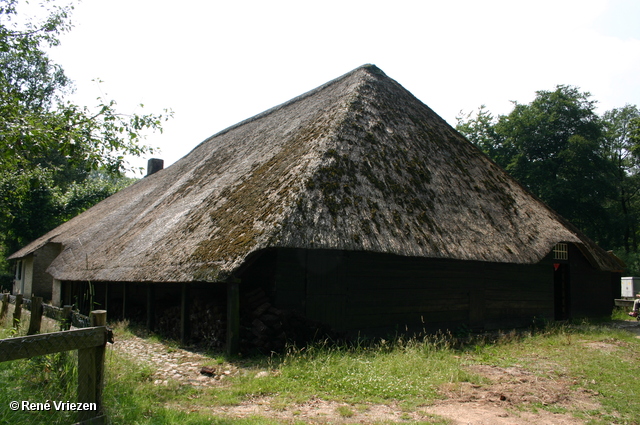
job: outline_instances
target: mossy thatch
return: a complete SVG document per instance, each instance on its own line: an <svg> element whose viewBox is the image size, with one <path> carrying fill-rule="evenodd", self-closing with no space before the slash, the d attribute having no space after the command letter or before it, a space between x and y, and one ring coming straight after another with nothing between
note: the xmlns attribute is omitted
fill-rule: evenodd
<svg viewBox="0 0 640 425"><path fill-rule="evenodd" d="M618 270L616 261L524 189L419 100L373 65L365 65L312 91L212 136L175 164L123 190L12 255L18 259L48 242L62 243L64 249L48 270L58 280L179 282L178 281L221 281L238 269L252 252L271 247L370 251L411 256L514 263L537 263L560 241L577 244L594 265L601 270Z"/></svg>

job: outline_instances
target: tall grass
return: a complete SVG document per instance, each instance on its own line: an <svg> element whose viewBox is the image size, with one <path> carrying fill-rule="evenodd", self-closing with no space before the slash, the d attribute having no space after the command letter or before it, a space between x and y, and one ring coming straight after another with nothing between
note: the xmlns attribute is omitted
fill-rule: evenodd
<svg viewBox="0 0 640 425"><path fill-rule="evenodd" d="M57 412L40 410L24 411L20 410L14 411L9 408L10 401L29 401L35 403L41 403L57 401L65 401L77 402L77 351L57 353L45 356L40 356L29 359L0 363L0 385L2 389L0 393L0 425L35 423L66 424L75 422L75 412L65 411Z"/></svg>
<svg viewBox="0 0 640 425"><path fill-rule="evenodd" d="M433 402L440 397L439 389L446 383L468 382L482 386L489 381L470 372L467 366L475 364L523 368L548 379L564 379L571 383L571 390L590 389L603 409L588 412L570 411L591 424L638 424L640 416L640 392L636 380L640 373L640 340L628 332L586 322L570 324L549 324L535 329L498 333L460 339L448 334L419 338L336 345L328 341L304 347L291 346L282 354L235 361L242 373L228 379L225 385L209 388L196 388L174 382L167 385L154 385L153 366L138 363L125 353L107 348L103 405L111 424L232 424L255 425L284 423L265 417L231 418L220 415L218 407L249 401L258 397L268 397L272 407L288 408L315 398L361 406L374 403L399 404L408 411ZM76 401L76 352L71 352L0 364L0 424L28 423L67 424L76 420L73 412L13 412L7 409L9 401L22 399L37 402L49 400ZM356 407L344 407L339 414L346 422ZM130 337L129 330L116 328L116 337ZM2 330L0 337L10 337L12 331Z"/></svg>
<svg viewBox="0 0 640 425"><path fill-rule="evenodd" d="M437 388L444 383L464 381L475 381L479 378L468 373L461 367L463 362L459 356L452 355L452 349L444 346L442 339L432 338L419 339L398 339L391 342L383 340L375 343L340 346L325 343L303 348L291 347L284 356L272 358L272 367L280 372L273 380L272 385L281 385L294 391L297 396L326 398L354 403L361 402L382 402L390 400L408 400L412 399L431 400L437 397ZM266 387L260 387L260 380L253 380L263 392Z"/></svg>

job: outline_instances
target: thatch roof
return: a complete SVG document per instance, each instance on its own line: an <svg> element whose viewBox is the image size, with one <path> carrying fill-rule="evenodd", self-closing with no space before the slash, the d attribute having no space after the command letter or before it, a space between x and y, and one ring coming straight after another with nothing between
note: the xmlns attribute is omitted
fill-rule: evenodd
<svg viewBox="0 0 640 425"><path fill-rule="evenodd" d="M410 256L516 263L537 263L560 241L576 243L596 267L603 270L618 269L616 261L525 190L418 99L373 65L365 65L320 87L212 136L175 164L132 185L38 239L10 257L19 259L48 242L62 243L63 250L47 271L59 280L179 282L222 280L238 269L251 253L271 247L372 251Z"/></svg>

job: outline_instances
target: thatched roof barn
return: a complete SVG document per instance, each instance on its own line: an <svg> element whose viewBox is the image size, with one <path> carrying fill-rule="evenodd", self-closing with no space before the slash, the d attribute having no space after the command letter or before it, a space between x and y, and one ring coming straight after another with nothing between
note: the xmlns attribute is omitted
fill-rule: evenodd
<svg viewBox="0 0 640 425"><path fill-rule="evenodd" d="M458 270L471 266L470 276L478 276L478 265L534 266L542 264L559 243L567 244L583 266L602 277L592 285L611 295L610 276L621 268L618 262L522 187L417 98L373 65L365 65L298 97L211 136L175 164L137 182L16 252L10 259L25 258L51 243L61 248L46 270L55 281L179 283L227 282L247 276L268 275L265 290L272 298L284 292L278 287L278 278L298 286L294 277L285 278L284 258L302 253L344 257L371 254L375 264L397 265L400 272L405 268L403 261L418 262L420 270L432 269L425 260ZM267 262L276 264L259 273L250 268ZM553 313L553 288L543 311ZM358 276L357 266L344 266L349 275ZM526 274L525 269L511 268L516 276ZM552 266L547 264L552 288L554 279ZM270 260L257 261L266 254ZM572 286L580 284L573 277Z"/></svg>

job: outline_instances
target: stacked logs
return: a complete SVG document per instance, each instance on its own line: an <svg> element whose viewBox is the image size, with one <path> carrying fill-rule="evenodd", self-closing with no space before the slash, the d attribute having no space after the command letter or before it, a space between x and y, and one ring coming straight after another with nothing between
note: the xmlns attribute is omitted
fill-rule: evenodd
<svg viewBox="0 0 640 425"><path fill-rule="evenodd" d="M288 343L294 343L298 345L304 345L314 341L328 338L335 341L343 339L344 335L319 322L308 319L296 311L281 310L273 307L263 289L257 288L247 293L243 304L245 308L242 314L241 323L244 330L241 341L244 349L256 349L262 352L282 351Z"/></svg>
<svg viewBox="0 0 640 425"><path fill-rule="evenodd" d="M226 340L226 312L225 306L212 302L205 303L200 300L195 299L189 309L190 338L205 348L215 350L224 348ZM174 306L162 309L162 313L158 315L156 323L156 331L169 338L178 340L180 337L180 306Z"/></svg>
<svg viewBox="0 0 640 425"><path fill-rule="evenodd" d="M288 343L302 345L321 339L339 340L342 336L323 324L306 318L297 312L278 309L273 306L264 290L258 287L241 295L241 350L245 352L256 351L266 353L282 351ZM189 308L190 330L191 341L207 349L220 350L225 348L227 328L226 307L224 299L204 301L195 298ZM180 339L180 306L172 306L161 309L156 321L156 331L170 338Z"/></svg>
<svg viewBox="0 0 640 425"><path fill-rule="evenodd" d="M247 293L245 297L244 303L241 302L242 309L241 314L241 325L245 331L241 341L242 345L246 348L269 352L281 350L286 344L287 336L283 326L283 312L271 305L268 298L263 289L257 288Z"/></svg>

